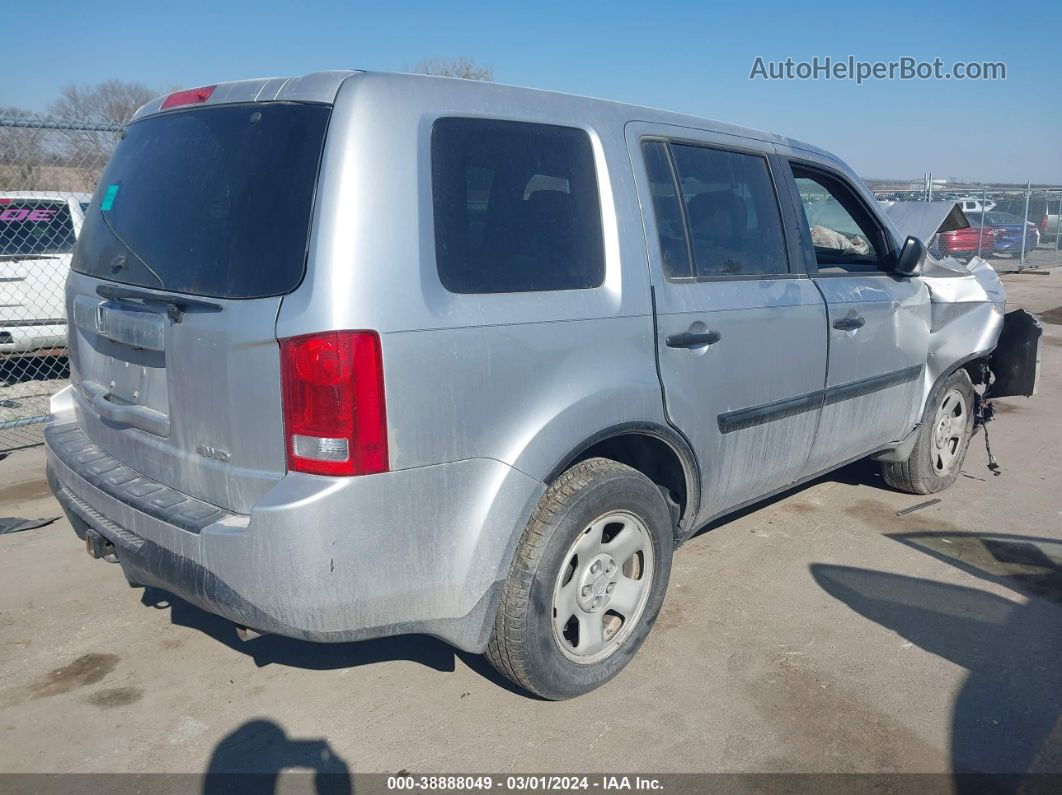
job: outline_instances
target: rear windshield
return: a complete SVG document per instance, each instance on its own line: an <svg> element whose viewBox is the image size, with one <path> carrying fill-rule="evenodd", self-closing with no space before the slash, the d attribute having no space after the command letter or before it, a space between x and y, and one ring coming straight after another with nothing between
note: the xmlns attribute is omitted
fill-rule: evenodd
<svg viewBox="0 0 1062 795"><path fill-rule="evenodd" d="M36 257L69 253L74 249L75 237L69 207L66 202L0 198L0 258L7 260L23 257Z"/></svg>
<svg viewBox="0 0 1062 795"><path fill-rule="evenodd" d="M130 125L108 164L87 211L73 270L127 284L221 298L251 298L284 294L298 285L303 275L314 192L330 107L285 102L195 109L156 116Z"/></svg>

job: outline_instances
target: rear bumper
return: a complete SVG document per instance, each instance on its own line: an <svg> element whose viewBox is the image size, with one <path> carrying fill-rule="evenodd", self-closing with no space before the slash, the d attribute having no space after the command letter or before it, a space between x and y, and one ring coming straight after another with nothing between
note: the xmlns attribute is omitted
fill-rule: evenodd
<svg viewBox="0 0 1062 795"><path fill-rule="evenodd" d="M69 418L59 417L45 431L49 483L80 537L90 528L114 545L119 563L130 582L162 588L201 608L253 629L312 641L337 642L413 633L431 634L469 652L485 649L499 593L522 525L545 486L499 461L476 459L364 477L340 479L288 474L246 516L217 510L202 521L193 518L205 504L190 499L136 474L132 489L106 481L108 471L128 470L83 436ZM111 477L114 482L129 477L129 471Z"/></svg>

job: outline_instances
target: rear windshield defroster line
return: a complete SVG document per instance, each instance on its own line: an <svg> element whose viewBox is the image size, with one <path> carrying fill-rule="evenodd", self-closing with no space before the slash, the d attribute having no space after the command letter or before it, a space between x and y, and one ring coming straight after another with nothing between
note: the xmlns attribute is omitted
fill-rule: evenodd
<svg viewBox="0 0 1062 795"><path fill-rule="evenodd" d="M131 124L115 150L88 209L72 267L76 271L115 282L201 296L236 299L282 295L294 289L302 280L316 184L331 107L323 105L290 103L257 103L204 108L159 115Z"/></svg>

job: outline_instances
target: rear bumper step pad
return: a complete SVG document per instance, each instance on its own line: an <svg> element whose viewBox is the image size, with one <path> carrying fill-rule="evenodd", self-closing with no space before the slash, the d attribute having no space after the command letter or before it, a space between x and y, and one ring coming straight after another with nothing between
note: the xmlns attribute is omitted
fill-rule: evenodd
<svg viewBox="0 0 1062 795"><path fill-rule="evenodd" d="M218 507L186 495L138 473L109 455L86 437L76 423L55 426L49 425L45 431L46 441L56 457L91 485L108 495L145 514L189 532L198 533L205 527L234 515Z"/></svg>

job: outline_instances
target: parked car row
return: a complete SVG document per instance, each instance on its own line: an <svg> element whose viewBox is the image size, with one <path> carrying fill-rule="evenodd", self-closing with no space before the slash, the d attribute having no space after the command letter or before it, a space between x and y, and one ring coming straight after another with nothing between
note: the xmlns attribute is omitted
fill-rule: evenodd
<svg viewBox="0 0 1062 795"><path fill-rule="evenodd" d="M967 228L940 233L931 248L934 254L967 259L976 255L986 256L996 254L1020 255L1023 245L1023 235L1022 230L1024 225L1024 251L1030 251L1039 245L1041 236L1037 225L1009 213L995 211L977 212L967 211L966 216L971 226Z"/></svg>
<svg viewBox="0 0 1062 795"><path fill-rule="evenodd" d="M1038 231L1038 244L1045 243L1055 244L1058 233L1061 196L1058 191L1050 192L1033 190L1026 203L1025 191L1019 191L1006 193L1000 192L986 196L957 195L953 192L935 192L934 200L955 201L974 224L976 215L978 224L981 212L1009 214L1012 218L1006 220L1005 224L1018 224L1017 228L1009 237L1017 243L1016 248L1020 249L1020 223L1025 217ZM910 196L890 195L880 195L878 199L910 200ZM1001 251L1010 251L1009 245L994 250Z"/></svg>
<svg viewBox="0 0 1062 795"><path fill-rule="evenodd" d="M1056 243L1059 230L1059 214L1061 197L1056 193L1048 195L1034 195L1029 197L1027 219L1035 225L1039 233L1040 242ZM1010 214L1020 220L1026 217L1026 203L1024 195L1019 195L1000 199L994 210Z"/></svg>
<svg viewBox="0 0 1062 795"><path fill-rule="evenodd" d="M1024 221L1022 217L1011 213L998 211L989 211L982 213L967 213L971 226L992 230L994 241L993 250L997 253L1019 254L1023 247L1026 252L1039 246L1041 234L1036 224Z"/></svg>

